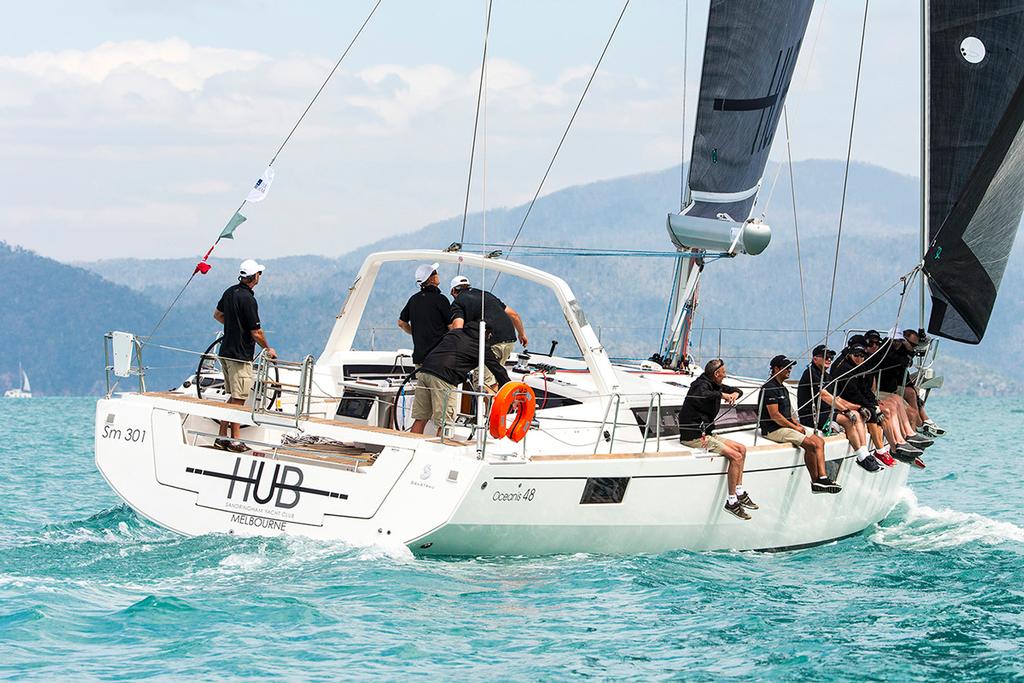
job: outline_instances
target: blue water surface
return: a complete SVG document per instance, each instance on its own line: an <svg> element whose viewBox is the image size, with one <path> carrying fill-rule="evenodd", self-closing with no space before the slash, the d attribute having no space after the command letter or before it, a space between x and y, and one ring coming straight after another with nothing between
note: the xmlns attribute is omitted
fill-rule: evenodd
<svg viewBox="0 0 1024 683"><path fill-rule="evenodd" d="M575 556L455 560L415 559L403 548L361 548L310 541L213 536L184 539L142 520L117 500L93 467L93 399L0 400L0 677L41 679L406 679L686 679L868 680L1007 679L1024 677L1024 512L1020 488L1024 467L1017 443L1024 401L940 397L932 410L954 430L928 452L928 470L914 473L904 499L885 521L857 537L818 548L783 554L673 552L655 556Z"/></svg>

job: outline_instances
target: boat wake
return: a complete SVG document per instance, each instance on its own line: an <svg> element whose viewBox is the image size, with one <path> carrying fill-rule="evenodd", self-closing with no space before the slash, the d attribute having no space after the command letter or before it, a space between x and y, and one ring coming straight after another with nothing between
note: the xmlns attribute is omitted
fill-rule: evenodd
<svg viewBox="0 0 1024 683"><path fill-rule="evenodd" d="M1011 523L997 521L976 513L966 513L947 508L936 509L920 504L912 490L906 488L889 519L896 519L895 523L887 524L884 520L870 537L871 541L878 544L902 549L920 551L934 551L972 544L991 546L1007 544L1021 545L1024 550L1024 529Z"/></svg>
<svg viewBox="0 0 1024 683"><path fill-rule="evenodd" d="M127 505L121 504L96 513L84 519L73 520L44 525L37 540L46 543L110 543L119 544L141 542L154 542L178 537L172 533L152 524L141 518Z"/></svg>

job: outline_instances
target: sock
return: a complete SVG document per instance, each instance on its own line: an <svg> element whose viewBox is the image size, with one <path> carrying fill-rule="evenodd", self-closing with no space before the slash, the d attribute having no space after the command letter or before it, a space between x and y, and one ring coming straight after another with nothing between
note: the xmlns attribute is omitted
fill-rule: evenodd
<svg viewBox="0 0 1024 683"><path fill-rule="evenodd" d="M881 448L877 449L876 450L875 452L881 455L886 455L889 453L890 449L888 445L886 445Z"/></svg>
<svg viewBox="0 0 1024 683"><path fill-rule="evenodd" d="M866 446L862 446L861 448L857 449L854 453L858 462L863 462L865 458L867 458L869 454Z"/></svg>
<svg viewBox="0 0 1024 683"><path fill-rule="evenodd" d="M738 504L738 497L735 495L729 495L727 501L729 505L734 505Z"/></svg>
<svg viewBox="0 0 1024 683"><path fill-rule="evenodd" d="M737 497L742 496L745 494L745 489L741 485L737 485L736 488L736 493Z"/></svg>

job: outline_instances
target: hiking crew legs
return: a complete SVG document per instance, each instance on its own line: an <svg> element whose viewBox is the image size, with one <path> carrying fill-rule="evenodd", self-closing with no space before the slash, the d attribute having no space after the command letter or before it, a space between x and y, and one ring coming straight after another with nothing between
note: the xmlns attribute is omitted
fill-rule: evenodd
<svg viewBox="0 0 1024 683"><path fill-rule="evenodd" d="M850 446L856 451L867 444L867 431L864 423L855 412L853 420L845 414L839 414L835 415L835 421L843 428Z"/></svg>

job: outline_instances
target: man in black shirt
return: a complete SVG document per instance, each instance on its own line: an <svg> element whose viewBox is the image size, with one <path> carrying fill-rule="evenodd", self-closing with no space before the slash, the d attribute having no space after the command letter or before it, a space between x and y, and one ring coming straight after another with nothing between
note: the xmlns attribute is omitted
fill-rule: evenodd
<svg viewBox="0 0 1024 683"><path fill-rule="evenodd" d="M213 317L225 327L219 353L225 381L230 397L228 402L232 404L245 404L252 386L252 361L254 357L256 343L265 348L268 358L276 358L276 351L269 346L260 323L258 308L253 289L260 281L264 266L251 259L247 259L240 265L238 283L225 290L217 305ZM217 447L235 452L242 452L248 449L239 439L240 424L221 421L219 433L220 437L214 441ZM231 440L226 439L229 428L231 433Z"/></svg>
<svg viewBox="0 0 1024 683"><path fill-rule="evenodd" d="M916 426L911 419L908 405L900 395L883 391L880 385L881 376L884 372L887 357L894 344L894 340L883 340L877 331L870 330L864 334L867 355L864 363L858 369L867 374L869 385L877 397L878 405L885 415L890 428L897 433L897 438L906 441L916 448L923 449L931 445L934 440L916 432Z"/></svg>
<svg viewBox="0 0 1024 683"><path fill-rule="evenodd" d="M433 420L438 434L441 434L444 424L450 424L455 418L458 401L458 387L478 364L479 342L479 324L469 324L462 328L450 330L427 355L416 372L417 382L412 412L414 422L411 431L422 434L428 420ZM485 367L493 373L499 386L509 382L509 376L488 347L484 353Z"/></svg>
<svg viewBox="0 0 1024 683"><path fill-rule="evenodd" d="M827 476L824 460L824 440L815 433L807 434L807 429L795 420L790 399L789 390L784 383L789 378L794 361L781 354L772 358L770 362L770 377L761 388L759 398L759 429L765 438L776 443L787 443L803 449L806 468L811 476L811 493L828 493L835 494L841 492L841 487Z"/></svg>
<svg viewBox="0 0 1024 683"><path fill-rule="evenodd" d="M448 330L450 304L447 298L439 291L440 280L437 271L438 263L419 265L414 276L421 290L411 296L399 315L398 326L413 337L413 363L418 366Z"/></svg>
<svg viewBox="0 0 1024 683"><path fill-rule="evenodd" d="M715 424L723 399L733 406L742 395L741 389L723 384L727 373L725 363L722 359L713 359L706 364L704 373L692 381L677 418L681 443L692 448L699 449L725 457L728 461L727 476L727 501L724 510L744 520L751 519L747 509L759 509L742 485L746 448L743 444L713 435Z"/></svg>
<svg viewBox="0 0 1024 683"><path fill-rule="evenodd" d="M450 287L453 299L450 312L451 328L457 329L468 323L478 323L483 319L485 323L491 350L502 365L508 360L514 347L517 335L524 348L529 344L521 318L515 310L505 304L492 293L472 287L469 278L460 275L452 279ZM486 369L484 379L485 386L494 387L494 376Z"/></svg>
<svg viewBox="0 0 1024 683"><path fill-rule="evenodd" d="M859 465L872 472L879 470L878 461L867 451L867 433L865 425L860 415L851 403L834 394L835 387L828 376L828 370L835 352L820 344L812 350L812 361L799 380L797 394L797 409L800 423L806 427L826 431L830 419L841 426Z"/></svg>

